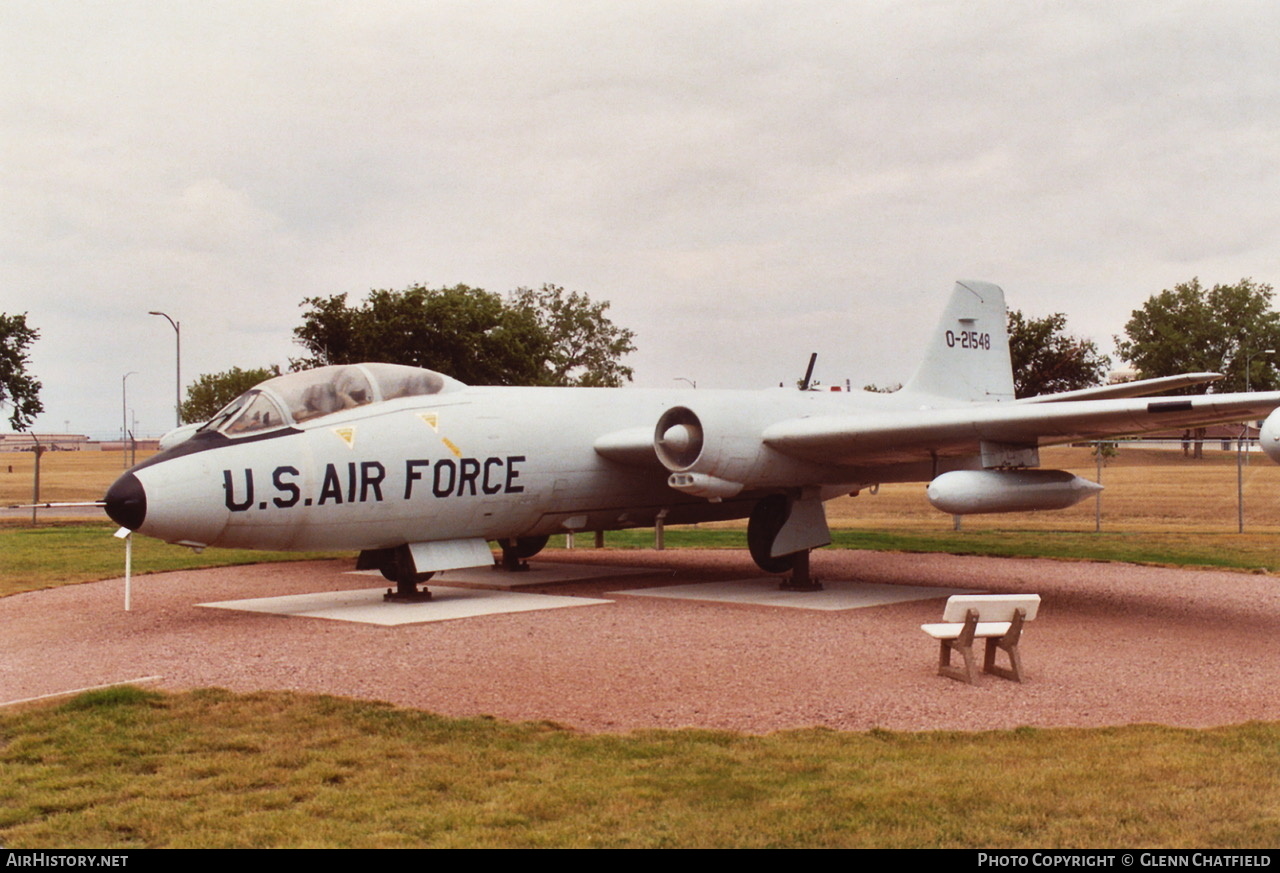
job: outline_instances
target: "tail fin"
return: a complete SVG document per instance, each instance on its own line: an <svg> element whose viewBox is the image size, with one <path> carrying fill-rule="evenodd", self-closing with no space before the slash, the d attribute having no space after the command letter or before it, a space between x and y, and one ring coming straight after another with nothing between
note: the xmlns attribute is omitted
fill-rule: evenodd
<svg viewBox="0 0 1280 873"><path fill-rule="evenodd" d="M957 282L945 311L927 342L925 357L919 368L902 390L949 400L966 401L1002 401L1015 399L1007 331L1007 316L1002 288L990 283L966 280Z"/></svg>

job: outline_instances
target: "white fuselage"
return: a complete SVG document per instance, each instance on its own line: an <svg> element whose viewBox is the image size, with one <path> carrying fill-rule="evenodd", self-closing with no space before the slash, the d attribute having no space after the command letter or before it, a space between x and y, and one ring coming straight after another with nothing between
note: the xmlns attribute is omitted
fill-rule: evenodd
<svg viewBox="0 0 1280 873"><path fill-rule="evenodd" d="M533 536L572 530L603 530L652 525L659 512L671 524L746 516L763 488L821 486L830 496L894 476L858 477L867 472L822 465L782 455L761 444L762 429L779 420L894 405L890 395L801 392L793 390L738 391L472 387L446 394L395 399L328 415L295 427L150 462L133 470L146 493L146 514L139 533L184 544L283 550L387 548L406 542ZM650 440L654 424L666 409L681 405L697 410L707 428L704 472L748 485L740 499L714 502L669 488L667 471L654 457L623 464L595 450L602 434L632 430Z"/></svg>

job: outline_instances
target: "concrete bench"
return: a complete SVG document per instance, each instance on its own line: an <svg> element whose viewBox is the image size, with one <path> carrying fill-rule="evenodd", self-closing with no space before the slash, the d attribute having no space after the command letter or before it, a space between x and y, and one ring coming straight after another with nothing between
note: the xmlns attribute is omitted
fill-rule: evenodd
<svg viewBox="0 0 1280 873"><path fill-rule="evenodd" d="M1018 645L1024 622L1035 619L1040 601L1039 595L954 595L948 599L942 623L921 625L927 634L940 642L938 674L975 685L976 667L973 645L975 639L987 639L983 671L1010 680L1022 682L1022 672ZM1011 668L996 667L995 660L997 648L1007 652ZM952 650L963 656L964 668L950 665Z"/></svg>

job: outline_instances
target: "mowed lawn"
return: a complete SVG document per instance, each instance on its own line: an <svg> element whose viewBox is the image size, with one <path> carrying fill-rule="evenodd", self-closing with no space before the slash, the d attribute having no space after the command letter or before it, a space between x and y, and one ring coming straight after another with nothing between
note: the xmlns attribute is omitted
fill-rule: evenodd
<svg viewBox="0 0 1280 873"><path fill-rule="evenodd" d="M1273 848L1280 843L1280 727L1267 723L1195 731L1150 725L1088 730L1027 728L985 733L800 730L760 736L691 729L588 736L547 723L508 724L485 718L455 719L368 702L276 692L237 695L215 689L163 695L127 687L89 693L58 705L0 711L0 843L9 848L272 847L638 847Z"/></svg>

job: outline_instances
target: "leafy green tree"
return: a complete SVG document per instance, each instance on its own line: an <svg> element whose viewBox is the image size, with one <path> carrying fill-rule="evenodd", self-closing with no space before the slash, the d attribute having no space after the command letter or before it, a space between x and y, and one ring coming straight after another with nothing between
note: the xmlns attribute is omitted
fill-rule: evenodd
<svg viewBox="0 0 1280 873"><path fill-rule="evenodd" d="M377 361L418 366L436 370L472 384L523 385L543 383L543 362L549 350L543 332L530 313L510 310L499 295L463 285L437 289L416 285L403 291L373 290L359 307L347 306L346 294L304 299L303 306L309 307L302 325L294 330L297 341L308 350L310 356L292 362L297 367Z"/></svg>
<svg viewBox="0 0 1280 873"><path fill-rule="evenodd" d="M1110 358L1100 354L1094 342L1065 333L1066 317L1062 312L1039 318L1027 318L1018 310L1009 310L1007 323L1015 392L1017 398L1057 393L1089 387L1102 383L1110 366Z"/></svg>
<svg viewBox="0 0 1280 873"><path fill-rule="evenodd" d="M1196 277L1150 297L1141 309L1133 311L1123 336L1115 337L1118 353L1137 369L1142 379L1205 371L1224 373L1225 378L1209 387L1214 392L1244 391L1247 383L1251 389L1272 390L1280 386L1272 362L1276 359L1261 353L1267 349L1280 349L1280 314L1271 309L1272 287L1246 278L1233 285L1216 285L1207 290ZM1178 393L1199 392L1201 387L1182 388ZM1250 371L1246 378L1246 363Z"/></svg>
<svg viewBox="0 0 1280 873"><path fill-rule="evenodd" d="M295 368L376 360L425 367L476 385L618 384L631 373L616 360L631 349L631 332L614 327L603 314L608 304L592 304L588 296L545 285L539 292L521 288L506 300L496 294L463 285L437 289L416 285L402 291L373 290L359 306L349 306L345 295L305 298L303 323L293 333L309 354L292 362Z"/></svg>
<svg viewBox="0 0 1280 873"><path fill-rule="evenodd" d="M0 407L7 405L13 407L8 421L16 432L27 429L36 415L44 410L38 395L42 385L26 372L29 359L28 348L39 336L39 331L28 326L25 313L12 316L0 312Z"/></svg>
<svg viewBox="0 0 1280 873"><path fill-rule="evenodd" d="M610 304L606 301L592 302L587 295L579 292L567 292L559 286L545 284L537 291L522 286L509 295L509 303L514 309L531 315L541 328L550 347L546 354L547 379L550 384L592 387L617 387L632 379L633 369L621 364L620 359L635 350L633 331L614 325L605 313Z"/></svg>
<svg viewBox="0 0 1280 873"><path fill-rule="evenodd" d="M187 388L187 397L181 408L182 421L186 423L205 422L229 402L259 383L280 374L280 368L274 365L269 368L260 368L245 370L236 367L224 372L202 375Z"/></svg>

